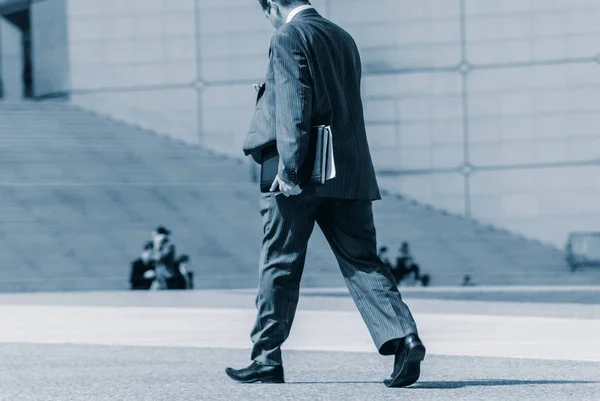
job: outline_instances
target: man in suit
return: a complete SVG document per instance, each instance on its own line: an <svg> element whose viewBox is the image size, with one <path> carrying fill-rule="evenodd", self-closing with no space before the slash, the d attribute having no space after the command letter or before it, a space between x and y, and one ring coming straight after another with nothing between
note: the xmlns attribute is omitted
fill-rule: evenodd
<svg viewBox="0 0 600 401"><path fill-rule="evenodd" d="M405 387L418 381L425 349L417 334L417 327L408 307L404 304L388 267L377 257L376 236L372 212L372 201L381 199L367 140L360 94L361 62L355 42L346 31L324 18L305 0L259 0L265 15L277 30L271 40L266 81L257 86L259 93L250 131L244 145L244 152L260 163L266 150L275 146L280 158L278 173L270 192L261 194L260 204L264 234L261 252L258 294L256 300L258 315L250 336L254 344L249 367L239 369L226 368L226 373L238 382L284 382L281 351L280 347L289 335L299 296L299 288L309 239L316 221L326 237L336 257L349 290L380 354L395 355L394 368L391 377L383 382L390 387ZM306 157L311 126L330 125L332 130L334 155L337 175L322 186L303 186L300 169Z"/></svg>

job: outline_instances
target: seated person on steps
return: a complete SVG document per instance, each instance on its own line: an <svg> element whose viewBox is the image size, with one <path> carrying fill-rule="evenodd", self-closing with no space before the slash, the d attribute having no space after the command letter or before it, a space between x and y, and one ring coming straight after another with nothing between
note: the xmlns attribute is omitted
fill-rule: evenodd
<svg viewBox="0 0 600 401"><path fill-rule="evenodd" d="M188 267L190 259L188 255L182 255L176 257L175 247L170 238L171 232L161 225L152 232L152 241L147 242L142 253L139 258L132 262L130 280L132 290L155 290L178 289L192 289L194 286L193 277L193 273Z"/></svg>
<svg viewBox="0 0 600 401"><path fill-rule="evenodd" d="M167 280L168 289L179 290L190 289L194 289L193 276L193 272L189 270L187 266L190 260L189 256L184 254L180 256L176 259L176 263L177 267L174 272L173 277Z"/></svg>
<svg viewBox="0 0 600 401"><path fill-rule="evenodd" d="M151 259L154 263L156 276L149 290L163 290L168 289L168 285L167 281L173 277L177 269L177 262L175 258L175 245L171 242L170 237L171 232L161 225L152 232L153 239L151 255Z"/></svg>
<svg viewBox="0 0 600 401"><path fill-rule="evenodd" d="M415 261L410 251L408 242L404 241L399 250L399 255L396 260L396 264L392 269L392 273L398 284L407 279L412 275L415 283L419 283L423 286L428 286L431 279L429 274L421 275L420 267Z"/></svg>
<svg viewBox="0 0 600 401"><path fill-rule="evenodd" d="M132 290L148 290L150 287L155 277L154 264L150 259L152 247L152 242L147 242L144 247L140 257L131 263L130 284Z"/></svg>
<svg viewBox="0 0 600 401"><path fill-rule="evenodd" d="M384 264L385 263L391 269L393 268L389 259L388 253L388 249L386 246L382 246L379 248L378 255L378 256Z"/></svg>

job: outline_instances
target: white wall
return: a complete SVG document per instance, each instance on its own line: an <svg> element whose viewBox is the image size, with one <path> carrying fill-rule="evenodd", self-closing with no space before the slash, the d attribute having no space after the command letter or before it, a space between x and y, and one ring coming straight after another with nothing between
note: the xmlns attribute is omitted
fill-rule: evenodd
<svg viewBox="0 0 600 401"><path fill-rule="evenodd" d="M31 23L32 55L34 96L40 96L67 92L70 88L69 59L67 41L67 28L65 6L65 0L45 0L45 1L33 3L31 7Z"/></svg>
<svg viewBox="0 0 600 401"><path fill-rule="evenodd" d="M269 40L275 29L269 24L256 0L241 0L225 2L217 2L210 0L198 0L198 7L200 63L199 75L208 85L202 95L203 120L202 125L202 144L223 153L242 157L242 143L249 127L256 97L252 84L264 79L268 63ZM326 0L318 0L311 3L323 14L327 16L328 8Z"/></svg>
<svg viewBox="0 0 600 401"><path fill-rule="evenodd" d="M467 2L468 31L467 40L470 62L498 66L490 69L475 71L470 75L468 83L471 161L478 166L495 165L504 167L494 171L483 171L473 175L471 197L473 216L562 246L569 230L600 230L600 168L595 162L600 156L600 61L597 57L600 51L600 2L585 0L483 2L471 0ZM501 67L507 62L519 65L513 68ZM532 168L519 168L528 163Z"/></svg>
<svg viewBox="0 0 600 401"><path fill-rule="evenodd" d="M191 143L198 143L198 128L197 121L198 95L194 85L196 74L196 56L194 0L127 0L68 0L67 7L69 31L69 40L72 98L74 103Z"/></svg>
<svg viewBox="0 0 600 401"><path fill-rule="evenodd" d="M18 100L23 98L24 91L24 86L22 76L23 70L22 34L19 28L1 17L0 18L0 77L3 83L3 97L7 100Z"/></svg>
<svg viewBox="0 0 600 401"><path fill-rule="evenodd" d="M369 0L322 0L312 2L321 13L352 32L361 50L364 67L363 94L370 141L382 187L450 211L466 215L562 246L570 230L600 229L600 168L596 162L600 157L600 4L595 0ZM251 84L262 79L266 70L269 38L273 32L255 0L216 2L212 0L67 0L71 84L75 103L229 155L241 156L241 145L250 121L255 94Z"/></svg>
<svg viewBox="0 0 600 401"><path fill-rule="evenodd" d="M372 0L367 16L360 12L362 2L331 0L331 18L345 27L354 35L361 49L366 72L364 83L365 110L374 158L381 175L382 186L444 209L464 214L562 247L570 230L600 230L600 170L596 161L600 156L600 26L600 3L588 0L520 1L467 0L461 10L461 0L424 0L419 2Z"/></svg>

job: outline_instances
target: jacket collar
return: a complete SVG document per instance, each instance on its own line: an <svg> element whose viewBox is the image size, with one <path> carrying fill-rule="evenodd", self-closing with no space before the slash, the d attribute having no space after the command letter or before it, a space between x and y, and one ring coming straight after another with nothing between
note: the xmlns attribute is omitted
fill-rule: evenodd
<svg viewBox="0 0 600 401"><path fill-rule="evenodd" d="M296 15L301 12L305 10L311 9L313 8L311 5L307 4L305 5L299 6L294 8L289 14L287 18L286 23L287 23L291 22Z"/></svg>
<svg viewBox="0 0 600 401"><path fill-rule="evenodd" d="M293 17L292 21L299 19L308 18L308 17L321 16L315 8L311 7L311 8L304 9L298 13Z"/></svg>

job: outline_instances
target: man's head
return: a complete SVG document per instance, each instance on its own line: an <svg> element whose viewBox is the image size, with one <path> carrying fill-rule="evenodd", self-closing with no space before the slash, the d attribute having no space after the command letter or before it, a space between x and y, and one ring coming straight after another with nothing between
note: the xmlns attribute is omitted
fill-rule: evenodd
<svg viewBox="0 0 600 401"><path fill-rule="evenodd" d="M406 242L402 242L400 249L400 252L403 254L407 254L409 251L409 244Z"/></svg>
<svg viewBox="0 0 600 401"><path fill-rule="evenodd" d="M296 7L310 4L309 0L258 0L267 18L273 26L277 29L284 24L290 12Z"/></svg>

